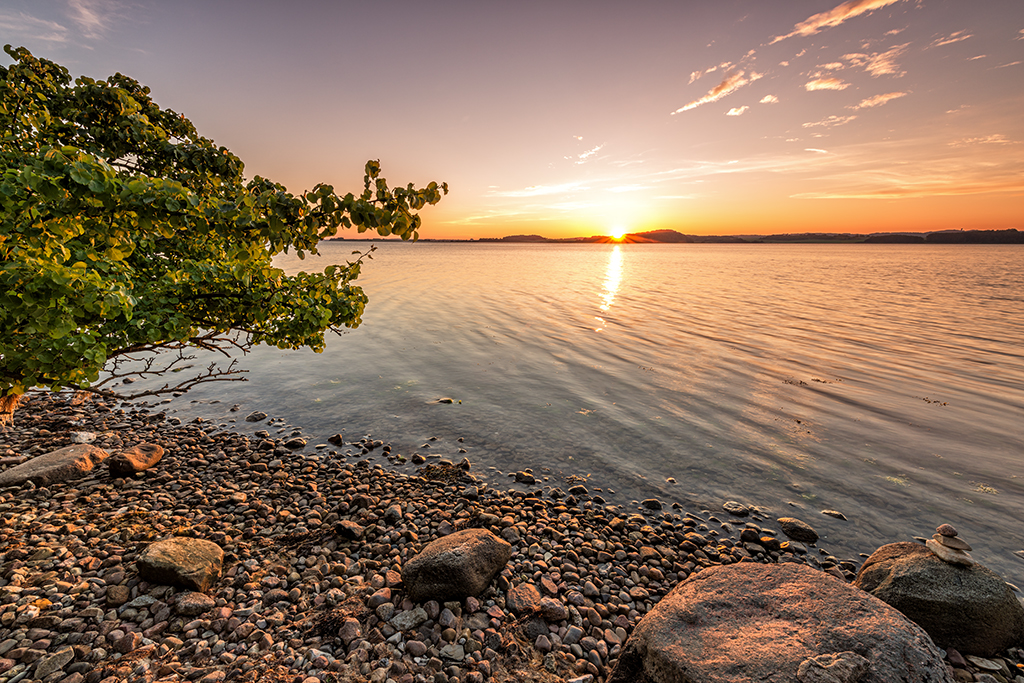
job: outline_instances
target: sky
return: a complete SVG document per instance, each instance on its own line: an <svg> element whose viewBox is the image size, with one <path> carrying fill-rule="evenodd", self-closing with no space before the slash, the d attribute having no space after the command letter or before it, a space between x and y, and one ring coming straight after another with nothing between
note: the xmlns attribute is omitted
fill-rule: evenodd
<svg viewBox="0 0 1024 683"><path fill-rule="evenodd" d="M298 193L324 181L342 192L360 190L364 161L377 158L392 185L447 181L452 191L439 205L423 210L422 238L458 239L524 234L564 237L671 229L690 234L758 234L808 232L881 232L1024 227L1024 0L692 0L619 2L560 0L463 0L353 2L338 0L4 0L0 5L0 39L66 66L73 75L103 78L120 71L151 87L155 102L189 117L201 134L230 149L246 163L246 176L263 175Z"/></svg>

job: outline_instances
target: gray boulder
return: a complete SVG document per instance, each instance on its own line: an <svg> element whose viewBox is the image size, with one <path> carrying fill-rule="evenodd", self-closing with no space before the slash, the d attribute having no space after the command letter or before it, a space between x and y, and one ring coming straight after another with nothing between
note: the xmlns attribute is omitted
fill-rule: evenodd
<svg viewBox="0 0 1024 683"><path fill-rule="evenodd" d="M441 602L479 595L486 589L495 575L505 567L511 556L511 545L485 529L464 529L431 542L416 556L404 564L402 571L402 580L411 600L418 602L433 600Z"/></svg>
<svg viewBox="0 0 1024 683"><path fill-rule="evenodd" d="M90 473L96 465L108 457L108 452L90 444L75 444L36 457L12 468L0 472L0 487L19 486L30 480L38 486L47 486L54 483L78 479Z"/></svg>
<svg viewBox="0 0 1024 683"><path fill-rule="evenodd" d="M136 473L144 471L154 466L161 460L164 453L163 447L153 443L142 443L129 449L116 453L106 460L111 476L118 477L126 477Z"/></svg>
<svg viewBox="0 0 1024 683"><path fill-rule="evenodd" d="M995 573L979 564L968 566L951 564L942 560L926 547L917 543L903 542L882 546L865 561L855 581L855 585L891 605L927 631L937 645L944 648L953 648L963 653L988 657L1024 642L1024 608L1004 581Z"/></svg>
<svg viewBox="0 0 1024 683"><path fill-rule="evenodd" d="M220 577L223 563L224 551L216 544L207 540L183 537L174 537L150 544L138 557L136 564L140 577L150 583L180 586L201 592L206 591Z"/></svg>
<svg viewBox="0 0 1024 683"><path fill-rule="evenodd" d="M705 569L678 585L640 621L624 648L608 683L738 683L742 681L771 681L775 683L893 683L952 683L941 654L923 630L881 601L825 573L795 563L775 564L742 563Z"/></svg>

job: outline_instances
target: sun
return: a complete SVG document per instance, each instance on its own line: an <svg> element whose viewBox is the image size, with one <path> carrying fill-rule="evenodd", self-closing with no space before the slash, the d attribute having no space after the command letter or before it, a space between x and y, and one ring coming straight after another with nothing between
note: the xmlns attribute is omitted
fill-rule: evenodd
<svg viewBox="0 0 1024 683"><path fill-rule="evenodd" d="M618 226L613 226L609 233L609 236L614 239L619 240L623 238L627 232L627 228L623 226L617 225Z"/></svg>

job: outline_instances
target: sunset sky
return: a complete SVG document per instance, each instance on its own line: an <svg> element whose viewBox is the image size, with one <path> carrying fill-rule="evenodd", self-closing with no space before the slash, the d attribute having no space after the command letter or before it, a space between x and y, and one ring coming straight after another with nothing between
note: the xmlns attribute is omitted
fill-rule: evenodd
<svg viewBox="0 0 1024 683"><path fill-rule="evenodd" d="M424 210L423 238L497 237L524 233L558 237L668 228L695 234L905 231L1024 228L1024 5L1023 0L728 0L643 2L523 1L347 2L331 0L5 0L0 8L0 38L68 67L73 74L101 78L120 70L151 87L157 104L188 115L200 132L243 158L248 175L264 175L298 192L321 182L356 191L366 159L378 158L392 183L448 181L452 192L438 206Z"/></svg>

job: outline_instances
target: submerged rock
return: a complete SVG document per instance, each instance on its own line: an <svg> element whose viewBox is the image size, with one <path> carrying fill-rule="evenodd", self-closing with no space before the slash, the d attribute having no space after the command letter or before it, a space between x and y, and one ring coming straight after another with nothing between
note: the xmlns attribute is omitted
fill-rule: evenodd
<svg viewBox="0 0 1024 683"><path fill-rule="evenodd" d="M790 517L784 517L777 520L783 533L789 538L799 542L812 544L817 542L819 537L816 531L808 524L798 519Z"/></svg>

